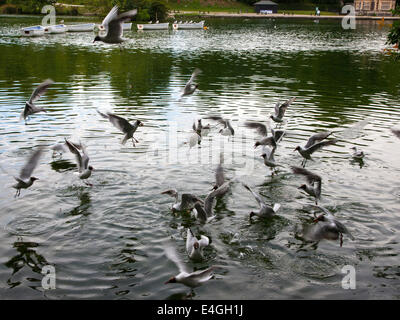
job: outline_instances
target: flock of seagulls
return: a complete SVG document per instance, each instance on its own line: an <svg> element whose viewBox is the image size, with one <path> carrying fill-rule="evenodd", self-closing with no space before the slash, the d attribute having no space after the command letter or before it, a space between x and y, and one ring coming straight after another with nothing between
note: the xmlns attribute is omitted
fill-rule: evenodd
<svg viewBox="0 0 400 320"><path fill-rule="evenodd" d="M303 159L301 167L291 166L292 174L304 176L306 183L298 187L314 199L315 203L313 207L322 212L317 217L314 211L314 224L310 233L314 239L340 240L340 247L343 243L343 234L347 234L353 241L354 239L349 230L326 209L317 205L321 198L322 180L320 175L305 169L306 163L316 151L336 143L338 139L328 139L333 132L321 132L311 135L304 146L297 146L294 151L298 151ZM225 180L223 164L224 160L223 153L220 153L220 161L215 172L215 183L204 200L192 193L184 193L179 197L178 191L174 189L167 190L161 193L176 199L171 209L173 213L191 213L200 224L207 224L215 218L214 205L216 198L223 197L230 189L233 183L240 182L252 195L260 208L250 212L249 217L270 218L278 214L281 204L277 203L267 203L265 199L246 184L237 179ZM245 127L256 131L262 137L254 143L254 148L261 147L263 161L266 167L270 168L273 176L279 164L275 161L274 155L285 134L281 127L285 121L284 117L287 109L297 99L293 97L282 104L278 102L266 123L250 121L245 122ZM170 278L166 283L181 283L193 289L212 278L215 266L204 270L189 272L188 268L180 261L176 252L172 246L166 246L165 255L179 268L179 274ZM87 186L93 186L87 181L95 170L89 163L89 156L85 146L82 142L76 143L66 139L63 143L56 144L50 148L55 153L71 152L75 157L78 169L77 175ZM114 7L105 18L102 23L105 28L106 34L102 36L98 35L94 41L117 44L122 43L122 24L136 15L137 11L133 10L119 14L118 7ZM17 177L13 177L18 182L12 187L16 189L15 197L20 196L21 190L31 187L38 178L32 175L44 151L44 147L40 147L33 151ZM125 145L127 141L131 140L134 147L139 141L133 136L139 127L144 125L139 119L132 123L127 120L110 112L102 112L97 110L98 114L109 122L123 133L121 144ZM210 239L202 234L199 240L189 227L186 236L186 249L189 260L200 261L204 259L203 249L210 244ZM33 114L47 111L42 107L38 107L34 104L49 88L54 83L51 79L47 79L36 88L22 110L20 118L27 122ZM209 124L203 125L201 118L192 125L193 135L189 144L191 148L201 142L201 137L207 135L213 127ZM217 115L213 115L202 118L218 122L216 126L223 125L219 132L223 136L234 136L235 131L230 120ZM194 80L202 72L196 68L183 89L182 97L193 94L199 86ZM356 159L364 159L365 153L354 146L352 157ZM392 129L393 134L400 138L400 130ZM272 128L269 118L276 123L276 128Z"/></svg>

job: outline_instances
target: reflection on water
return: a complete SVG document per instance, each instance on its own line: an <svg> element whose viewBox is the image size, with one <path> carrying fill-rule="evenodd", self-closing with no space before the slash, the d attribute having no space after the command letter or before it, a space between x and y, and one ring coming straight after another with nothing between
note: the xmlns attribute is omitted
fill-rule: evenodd
<svg viewBox="0 0 400 320"><path fill-rule="evenodd" d="M178 269L166 259L162 249L167 240L173 241L182 260L194 271L216 265L221 267L214 278L195 290L194 299L354 298L354 291L341 289L342 266L355 265L357 276L356 298L398 298L399 204L399 142L388 129L400 123L398 77L400 66L381 54L387 31L372 22L358 22L356 30L342 30L338 21L264 20L217 19L207 21L208 30L126 33L128 40L121 52L119 47L93 43L93 33L67 34L29 39L15 36L15 31L22 26L38 24L37 17L27 18L3 18L0 22L0 155L0 207L0 282L10 289L0 292L4 298L42 298L40 270L48 261L56 267L57 289L45 292L47 298L163 299L185 299L188 289L178 285L163 285ZM355 237L355 241L346 238L342 249L336 241L308 241L302 234L303 228L312 224L312 199L296 188L305 181L291 173L290 165L300 165L302 159L292 150L305 143L313 131L331 130L339 140L338 144L317 153L306 166L323 178L321 205L332 209ZM225 156L224 167L227 178L238 177L256 190L269 203L280 203L279 217L249 221L249 213L257 208L257 202L238 182L215 206L216 220L201 226L189 215L171 214L171 198L161 195L162 191L175 187L181 193L190 192L204 198L215 183L215 171L222 149ZM34 174L41 178L18 199L12 197L13 175L17 175L31 149L39 145L52 146L66 138L84 142L95 170L91 178L92 187L86 187L74 173L77 169L73 154L54 155L49 149ZM259 136L244 126L247 120L266 121L276 102L297 97L286 113L286 133L274 156L282 166L273 178L263 163L260 152L252 147ZM231 138L220 136L216 127L193 148L183 143L192 133L193 122L212 113L231 119L236 135ZM139 118L144 124L135 135L139 142L136 147L120 145L121 133L97 114L96 109L112 111L132 121ZM47 109L47 113L33 115L28 125L18 121L20 112L36 85L49 77L56 82L37 103ZM202 262L190 262L185 252L185 234L188 227L212 239ZM196 66L203 71L198 77L199 88L194 95L179 100L181 91ZM351 146L357 146L367 154L362 163L351 159ZM15 242L16 235L25 241Z"/></svg>

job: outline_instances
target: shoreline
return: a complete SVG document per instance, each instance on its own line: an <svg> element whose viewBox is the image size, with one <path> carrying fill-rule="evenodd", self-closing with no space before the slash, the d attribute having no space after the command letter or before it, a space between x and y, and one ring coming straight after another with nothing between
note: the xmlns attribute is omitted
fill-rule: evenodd
<svg viewBox="0 0 400 320"><path fill-rule="evenodd" d="M201 17L231 18L241 18L264 19L314 19L312 20L318 19L325 20L334 19L343 19L347 15L325 15L317 16L313 15L293 14L269 14L247 13L234 13L220 12L200 13L196 11L182 11L180 12L169 13L169 17L172 17L184 15L197 15ZM357 16L356 14L355 19L358 20L382 20L382 18L385 20L400 20L400 16Z"/></svg>

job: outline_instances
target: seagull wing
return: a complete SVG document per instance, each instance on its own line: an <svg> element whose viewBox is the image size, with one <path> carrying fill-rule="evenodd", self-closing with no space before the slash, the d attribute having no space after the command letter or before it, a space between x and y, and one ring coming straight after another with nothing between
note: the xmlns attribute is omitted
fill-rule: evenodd
<svg viewBox="0 0 400 320"><path fill-rule="evenodd" d="M29 158L25 165L21 170L19 178L22 180L26 180L30 178L32 173L38 164L40 158L42 154L43 150L42 148L37 148L39 149L35 150Z"/></svg>
<svg viewBox="0 0 400 320"><path fill-rule="evenodd" d="M186 194L182 194L182 202L181 200L182 209L184 209L188 208L193 207L196 202L202 202L200 203L204 202L196 196L192 194L190 194L184 193Z"/></svg>
<svg viewBox="0 0 400 320"><path fill-rule="evenodd" d="M209 238L207 236L201 235L201 239L198 241L200 245L200 247L205 247L209 245Z"/></svg>
<svg viewBox="0 0 400 320"><path fill-rule="evenodd" d="M217 167L215 176L216 178L216 186L220 187L221 186L224 184L225 180L225 178L223 168L221 164L220 163Z"/></svg>
<svg viewBox="0 0 400 320"><path fill-rule="evenodd" d="M245 125L247 128L256 129L259 134L263 136L267 136L267 126L261 123L257 122L246 122Z"/></svg>
<svg viewBox="0 0 400 320"><path fill-rule="evenodd" d="M281 118L283 117L287 109L290 105L296 98L295 97L290 99L289 100L282 104L279 108L278 117Z"/></svg>
<svg viewBox="0 0 400 320"><path fill-rule="evenodd" d="M55 82L53 80L49 79L47 79L38 86L33 92L29 100L30 103L32 103L36 101L46 92L50 85L51 85Z"/></svg>
<svg viewBox="0 0 400 320"><path fill-rule="evenodd" d="M310 147L316 143L325 139L330 135L333 133L331 132L322 132L315 134L310 137L306 145L305 146L306 149Z"/></svg>
<svg viewBox="0 0 400 320"><path fill-rule="evenodd" d="M86 148L84 144L80 143L80 147L82 151L82 166L83 170L86 170L88 167L89 160L89 156L88 156ZM77 148L75 144L74 146Z"/></svg>
<svg viewBox="0 0 400 320"><path fill-rule="evenodd" d="M189 255L192 251L193 246L196 240L196 238L193 233L191 229L189 227L187 230L186 246L186 250Z"/></svg>
<svg viewBox="0 0 400 320"><path fill-rule="evenodd" d="M321 179L322 180L320 176L304 168L294 166L292 167L292 171L295 175L296 174L302 175L306 177L308 183L311 185L315 182L320 183L321 183Z"/></svg>
<svg viewBox="0 0 400 320"><path fill-rule="evenodd" d="M107 113L109 117L109 121L118 129L124 133L127 133L133 129L133 127L126 119L111 113Z"/></svg>
<svg viewBox="0 0 400 320"><path fill-rule="evenodd" d="M171 245L167 245L164 249L165 254L167 257L169 259L175 263L181 273L182 272L189 273L188 271L189 271L186 265L185 266L179 258L176 250Z"/></svg>
<svg viewBox="0 0 400 320"><path fill-rule="evenodd" d="M260 207L264 207L266 205L264 201L260 196L260 195L255 192L247 185L243 183L242 183L244 187L250 191L253 195L258 203Z"/></svg>
<svg viewBox="0 0 400 320"><path fill-rule="evenodd" d="M326 146L332 145L336 143L337 141L337 139L333 139L328 141L323 141L315 144L310 147L307 149L309 153L310 154L311 154L320 149Z"/></svg>
<svg viewBox="0 0 400 320"><path fill-rule="evenodd" d="M213 271L214 269L213 267L207 268L209 269L194 272L187 277L193 280L193 282L199 283L203 283L211 279L213 275Z"/></svg>
<svg viewBox="0 0 400 320"><path fill-rule="evenodd" d="M275 106L274 109L276 118L277 117L279 116L280 108L280 102L278 101Z"/></svg>
<svg viewBox="0 0 400 320"><path fill-rule="evenodd" d="M116 18L118 14L118 6L114 6L103 20L102 23L102 24L106 30L108 30L108 26L110 22Z"/></svg>
<svg viewBox="0 0 400 320"><path fill-rule="evenodd" d="M118 38L122 36L123 34L123 23L128 20L129 20L137 14L137 10L135 9L123 13L121 14L109 21L108 25L108 29L107 36L112 37Z"/></svg>
<svg viewBox="0 0 400 320"><path fill-rule="evenodd" d="M80 153L76 146L66 139L65 140L66 144L71 152L75 155L76 161L78 165L78 168L79 172L82 172L83 168L84 170L82 158Z"/></svg>
<svg viewBox="0 0 400 320"><path fill-rule="evenodd" d="M196 68L192 74L190 79L189 80L186 84L186 86L191 85L197 76L197 75L201 73L201 70L197 68Z"/></svg>
<svg viewBox="0 0 400 320"><path fill-rule="evenodd" d="M227 182L226 182L215 190L209 193L206 198L204 202L204 209L207 215L207 217L209 217L213 216L213 208L214 200L216 196L224 195L229 189L230 185L232 182L233 181L229 181Z"/></svg>

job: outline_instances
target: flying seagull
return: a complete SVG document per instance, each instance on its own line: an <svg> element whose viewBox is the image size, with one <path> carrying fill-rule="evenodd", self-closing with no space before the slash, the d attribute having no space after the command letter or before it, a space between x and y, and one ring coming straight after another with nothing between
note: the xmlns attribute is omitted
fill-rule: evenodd
<svg viewBox="0 0 400 320"><path fill-rule="evenodd" d="M283 117L287 109L293 101L295 101L296 98L294 97L290 99L282 104L278 101L274 108L275 114L271 115L270 118L274 121L278 123L282 123L283 121Z"/></svg>
<svg viewBox="0 0 400 320"><path fill-rule="evenodd" d="M195 261L198 261L203 259L203 248L209 245L209 239L207 236L201 235L201 239L199 240L197 239L190 228L188 228L187 231L186 248L189 258Z"/></svg>
<svg viewBox="0 0 400 320"><path fill-rule="evenodd" d="M213 273L214 267L211 267L207 269L203 270L196 271L191 273L186 265L184 265L178 257L176 250L172 246L167 246L164 250L165 254L169 260L175 263L179 270L179 274L170 278L165 284L174 283L179 283L191 288L192 289L201 285L213 277Z"/></svg>
<svg viewBox="0 0 400 320"><path fill-rule="evenodd" d="M30 187L34 182L34 181L39 180L39 179L31 175L36 167L37 167L39 160L42 155L43 151L43 150L42 146L32 153L25 165L21 170L19 176L17 177L13 176L17 182L18 183L12 186L17 190L14 197L18 197L20 195L21 189L25 189Z"/></svg>
<svg viewBox="0 0 400 320"><path fill-rule="evenodd" d="M196 68L192 74L191 77L186 84L183 92L181 96L181 97L193 94L198 87L198 83L194 83L195 77L196 79L197 75L201 73L201 70L197 68Z"/></svg>
<svg viewBox="0 0 400 320"><path fill-rule="evenodd" d="M309 185L305 184L302 185L298 188L303 190L308 194L314 197L315 199L315 204L317 205L321 195L321 192L322 180L320 176L307 170L303 168L293 166L292 171L294 174L301 175L305 176L308 184Z"/></svg>
<svg viewBox="0 0 400 320"><path fill-rule="evenodd" d="M297 146L294 151L298 151L303 158L302 166L305 167L307 160L312 160L311 155L311 154L320 149L326 146L332 145L336 143L338 139L334 139L326 141L322 141L332 134L332 132L323 132L312 135L311 137L310 137L307 143L304 147L302 146Z"/></svg>
<svg viewBox="0 0 400 320"><path fill-rule="evenodd" d="M351 240L355 239L345 226L334 217L332 213L331 213L325 208L318 206L313 206L325 213L316 217L314 221L317 225L318 229L314 231L314 235L317 235L322 238L330 240L335 240L340 239L340 245L342 248L343 240L343 234L348 234Z"/></svg>
<svg viewBox="0 0 400 320"><path fill-rule="evenodd" d="M268 218L272 217L276 214L279 209L281 205L279 203L275 203L273 207L271 207L265 203L265 202L261 197L260 195L255 192L247 185L243 183L242 183L245 188L251 192L258 203L260 207L259 211L257 212L250 212L250 219L255 215L261 218Z"/></svg>
<svg viewBox="0 0 400 320"><path fill-rule="evenodd" d="M165 194L175 198L175 202L173 206L172 207L172 211L175 212L184 211L188 211L192 210L196 202L203 202L200 198L192 194L184 193L181 197L181 202L179 202L179 196L178 191L174 189L170 189L163 192L160 194Z"/></svg>
<svg viewBox="0 0 400 320"><path fill-rule="evenodd" d="M234 130L231 124L229 119L225 119L220 116L209 116L204 118L205 119L210 119L216 121L217 121L224 126L219 132L220 133L225 136L229 136L234 135Z"/></svg>
<svg viewBox="0 0 400 320"><path fill-rule="evenodd" d="M87 179L91 176L92 172L95 169L91 166L89 166L89 157L87 153L86 148L82 143L79 144L81 151L82 149L82 155L79 150L79 149L76 145L65 139L66 144L68 147L71 153L73 153L75 156L78 167L78 174L80 179L82 179L85 184L89 186L93 186L93 185L85 181Z"/></svg>
<svg viewBox="0 0 400 320"><path fill-rule="evenodd" d="M39 107L35 106L34 102L35 102L46 92L50 85L51 85L55 82L51 79L47 79L38 86L33 92L30 98L26 103L24 108L20 116L20 120L24 119L26 124L26 119L31 115L35 113L42 112L46 112L46 111L43 107Z"/></svg>
<svg viewBox="0 0 400 320"><path fill-rule="evenodd" d="M255 129L263 138L260 140L255 142L254 148L256 148L261 145L269 145L269 141L268 132L267 126L262 123L258 122L252 122L248 121L244 123L247 128ZM285 132L282 130L275 130L271 128L271 132L272 136L276 143L280 142Z"/></svg>
<svg viewBox="0 0 400 320"><path fill-rule="evenodd" d="M105 114L97 110L97 111L103 118L107 119L118 129L125 134L124 138L121 142L124 146L127 141L127 140L132 139L133 146L135 147L135 140L137 144L139 141L133 137L133 135L136 131L139 126L143 126L143 124L140 120L136 120L133 124L134 125L131 124L125 119L112 113L108 112Z"/></svg>
<svg viewBox="0 0 400 320"><path fill-rule="evenodd" d="M93 42L100 41L110 44L119 44L125 41L122 37L123 33L123 23L132 19L137 13L137 9L132 10L125 12L121 14L118 14L118 6L114 6L103 20L102 24L107 32L105 36L97 35Z"/></svg>

